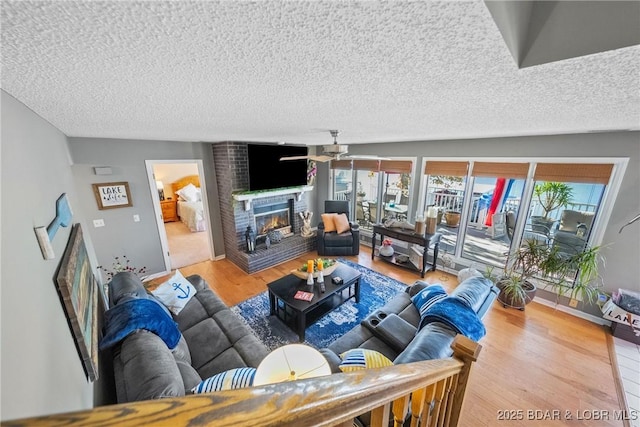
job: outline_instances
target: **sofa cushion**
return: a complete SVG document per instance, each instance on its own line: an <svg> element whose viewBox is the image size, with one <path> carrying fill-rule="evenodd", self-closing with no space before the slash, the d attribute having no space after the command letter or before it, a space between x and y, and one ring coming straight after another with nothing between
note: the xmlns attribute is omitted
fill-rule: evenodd
<svg viewBox="0 0 640 427"><path fill-rule="evenodd" d="M343 372L351 372L364 369L379 368L393 365L393 362L379 352L372 350L360 348L356 348L348 351L340 355L342 362L339 366L339 369Z"/></svg>
<svg viewBox="0 0 640 427"><path fill-rule="evenodd" d="M346 232L338 234L339 233L324 233L324 243L325 247L351 247L353 243L353 236L350 231L346 231Z"/></svg>
<svg viewBox="0 0 640 427"><path fill-rule="evenodd" d="M584 212L569 210L563 210L561 216L559 225L558 230L572 233L576 233L579 225L584 224L588 231L590 228L593 221L594 216L594 212Z"/></svg>
<svg viewBox="0 0 640 427"><path fill-rule="evenodd" d="M156 335L143 329L129 336L122 343L117 353L118 363L113 364L121 367L122 371L120 378L121 383L118 388L118 401L122 402L155 399L169 397L179 397L185 395L185 388L180 371L172 354L165 343ZM149 355L154 355L150 361Z"/></svg>
<svg viewBox="0 0 640 427"><path fill-rule="evenodd" d="M203 380L195 369L189 364L181 360L177 360L176 363L183 381L185 393L189 391Z"/></svg>
<svg viewBox="0 0 640 427"><path fill-rule="evenodd" d="M246 367L242 368L235 368L215 375L202 381L190 390L195 394L243 388L248 387L253 385L254 378L256 373L256 369L251 367Z"/></svg>
<svg viewBox="0 0 640 427"><path fill-rule="evenodd" d="M185 339L183 335L181 335L177 346L171 350L172 353L176 361L183 361L186 363L191 364L191 357L189 348Z"/></svg>
<svg viewBox="0 0 640 427"><path fill-rule="evenodd" d="M456 332L447 326L438 322L434 322L427 325L420 330L412 341L406 348L394 361L394 364L410 363L412 362L450 357L453 353L451 345L456 334Z"/></svg>
<svg viewBox="0 0 640 427"><path fill-rule="evenodd" d="M481 319L484 315L484 311L489 308L484 304L489 300L489 307L493 300L494 299L487 299L492 291L497 291L491 280L483 277L471 277L458 285L450 294L452 296L456 296L462 298L477 314Z"/></svg>
<svg viewBox="0 0 640 427"><path fill-rule="evenodd" d="M179 270L176 270L173 276L165 282L160 285L155 289L151 293L157 298L174 314L179 314L190 300L197 292L194 286L186 279L182 275Z"/></svg>
<svg viewBox="0 0 640 427"><path fill-rule="evenodd" d="M111 307L128 300L140 298L144 299L148 298L147 292L139 278L132 272L120 272L113 277L109 284L109 293L110 305Z"/></svg>

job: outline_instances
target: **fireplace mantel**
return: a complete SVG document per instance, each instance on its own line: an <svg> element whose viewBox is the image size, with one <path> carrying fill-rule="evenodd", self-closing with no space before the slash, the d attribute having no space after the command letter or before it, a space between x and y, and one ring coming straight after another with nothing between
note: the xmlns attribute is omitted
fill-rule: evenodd
<svg viewBox="0 0 640 427"><path fill-rule="evenodd" d="M248 212L251 208L251 202L256 199L284 195L295 194L296 198L296 201L300 201L302 196L305 192L313 190L313 186L307 186L290 187L281 189L262 191L251 193L245 193L233 194L233 199L235 200L244 202L244 210Z"/></svg>

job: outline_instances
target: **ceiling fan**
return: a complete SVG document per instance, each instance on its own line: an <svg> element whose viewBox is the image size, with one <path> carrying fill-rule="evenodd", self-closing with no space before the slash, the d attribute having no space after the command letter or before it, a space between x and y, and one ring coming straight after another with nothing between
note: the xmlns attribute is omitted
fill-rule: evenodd
<svg viewBox="0 0 640 427"><path fill-rule="evenodd" d="M281 161L290 160L296 160L307 159L321 162L325 162L333 160L347 159L366 159L385 160L386 158L376 156L364 155L353 155L351 156L347 155L348 151L348 145L338 144L337 139L339 132L338 130L329 130L330 133L334 140L333 144L329 145L324 145L323 148L324 155L293 156L280 158Z"/></svg>

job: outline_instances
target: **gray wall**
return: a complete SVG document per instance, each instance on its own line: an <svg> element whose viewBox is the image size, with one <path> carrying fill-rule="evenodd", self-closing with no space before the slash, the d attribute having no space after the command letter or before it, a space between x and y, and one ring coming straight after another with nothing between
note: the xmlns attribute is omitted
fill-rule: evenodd
<svg viewBox="0 0 640 427"><path fill-rule="evenodd" d="M164 271L164 266L160 243L160 238L153 209L152 194L149 188L145 160L203 159L204 168L212 227L208 232L212 233L216 257L224 254L220 217L218 205L217 183L215 177L211 144L186 142L130 140L91 138L69 138L69 144L73 161L72 172L80 200L79 206L91 225L88 231L95 245L98 261L107 268L111 268L115 256L127 255L134 267L146 266L149 273ZM92 190L92 183L125 181L129 183L133 206L115 209L99 210ZM108 166L112 168L112 175L102 176L94 175L94 166ZM104 219L105 227L94 228L92 224L94 219ZM140 216L140 222L134 222L133 217L134 213Z"/></svg>
<svg viewBox="0 0 640 427"><path fill-rule="evenodd" d="M55 274L70 234L70 228L60 228L53 241L55 259L43 260L34 232L34 227L48 225L55 217L55 202L62 193L66 193L74 214L73 223L79 222L86 232L87 225L80 208L80 197L76 191L69 163L67 137L4 91L0 91L2 128L1 167L1 191L2 197L1 220L2 237L1 250L2 259L1 282L2 286L1 313L1 420L91 408L93 404L93 385L87 381L54 282ZM96 266L90 239L85 233L92 265Z"/></svg>
<svg viewBox="0 0 640 427"><path fill-rule="evenodd" d="M601 272L605 287L608 291L614 291L620 287L640 291L640 266L638 262L640 258L640 222L628 226L621 235L617 233L620 227L640 212L640 132L627 132L500 138L492 138L480 140L463 140L406 142L390 144L361 144L348 146L350 154L364 154L386 156L418 156L418 165L422 164L422 158L457 157L464 159L472 157L487 157L495 159L510 157L621 157L630 158L623 180L610 220L606 228L602 244L606 246L602 252L607 261Z"/></svg>

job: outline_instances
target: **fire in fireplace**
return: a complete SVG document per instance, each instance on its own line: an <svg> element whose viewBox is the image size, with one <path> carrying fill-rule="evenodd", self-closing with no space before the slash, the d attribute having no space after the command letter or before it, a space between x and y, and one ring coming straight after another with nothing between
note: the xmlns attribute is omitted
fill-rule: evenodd
<svg viewBox="0 0 640 427"><path fill-rule="evenodd" d="M254 208L254 216L257 234L259 237L265 235L271 230L279 230L284 237L288 236L292 234L291 225L291 209L288 202L273 204Z"/></svg>

